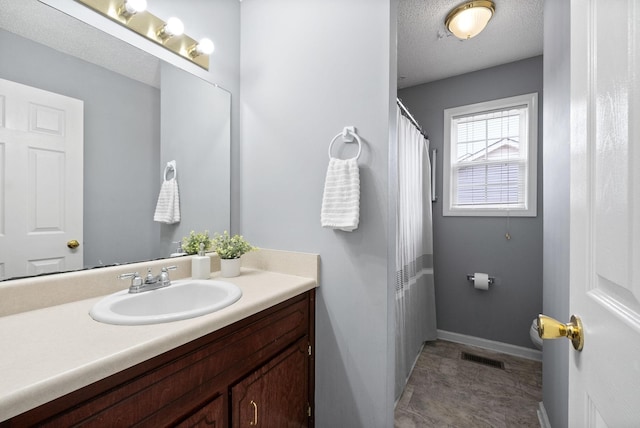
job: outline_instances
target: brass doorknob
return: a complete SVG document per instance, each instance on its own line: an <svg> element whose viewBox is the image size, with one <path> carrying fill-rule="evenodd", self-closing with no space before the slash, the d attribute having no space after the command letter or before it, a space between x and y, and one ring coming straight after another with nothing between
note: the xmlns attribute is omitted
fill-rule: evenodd
<svg viewBox="0 0 640 428"><path fill-rule="evenodd" d="M80 246L80 243L76 240L75 239L67 242L67 244L68 248L73 249L74 249Z"/></svg>
<svg viewBox="0 0 640 428"><path fill-rule="evenodd" d="M584 333L582 323L579 317L572 315L569 323L565 324L545 315L540 314L538 317L538 333L541 339L555 339L557 338L566 337L571 340L573 347L578 351L582 351L584 344Z"/></svg>

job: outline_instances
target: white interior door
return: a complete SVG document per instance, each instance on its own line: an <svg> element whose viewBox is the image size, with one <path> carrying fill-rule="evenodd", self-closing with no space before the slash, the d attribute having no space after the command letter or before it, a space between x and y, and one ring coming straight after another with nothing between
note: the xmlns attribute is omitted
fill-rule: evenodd
<svg viewBox="0 0 640 428"><path fill-rule="evenodd" d="M70 249L67 244L73 239L82 244L83 220L83 102L78 100L5 80L0 79L0 278L38 274L55 271L83 268L82 248Z"/></svg>
<svg viewBox="0 0 640 428"><path fill-rule="evenodd" d="M570 352L569 373L569 427L640 427L640 2L636 0L571 0L571 215L570 300L571 312L581 317L585 331L583 352Z"/></svg>

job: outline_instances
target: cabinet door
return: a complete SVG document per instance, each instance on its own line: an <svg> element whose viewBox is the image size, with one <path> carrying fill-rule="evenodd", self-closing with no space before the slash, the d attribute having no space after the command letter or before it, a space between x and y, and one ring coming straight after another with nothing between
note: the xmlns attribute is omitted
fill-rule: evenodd
<svg viewBox="0 0 640 428"><path fill-rule="evenodd" d="M224 405L222 397L218 397L201 408L188 418L177 425L176 428L222 428L224 423Z"/></svg>
<svg viewBox="0 0 640 428"><path fill-rule="evenodd" d="M304 337L243 380L231 388L232 427L237 428L253 427L264 428L296 428L309 426L309 404L308 389L309 369L308 338Z"/></svg>

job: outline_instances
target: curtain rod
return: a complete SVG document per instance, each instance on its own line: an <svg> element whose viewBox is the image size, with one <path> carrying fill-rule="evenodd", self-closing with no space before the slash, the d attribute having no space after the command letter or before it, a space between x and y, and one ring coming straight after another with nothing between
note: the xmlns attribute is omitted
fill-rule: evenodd
<svg viewBox="0 0 640 428"><path fill-rule="evenodd" d="M402 114L406 116L419 131L427 140L429 139L428 135L424 132L422 128L419 124L411 114L404 104L402 103L401 99L397 97L397 105L400 107Z"/></svg>

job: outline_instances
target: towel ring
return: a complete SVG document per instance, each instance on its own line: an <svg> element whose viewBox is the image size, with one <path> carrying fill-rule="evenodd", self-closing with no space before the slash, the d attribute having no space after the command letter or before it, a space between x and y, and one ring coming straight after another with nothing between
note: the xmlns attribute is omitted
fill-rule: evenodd
<svg viewBox="0 0 640 428"><path fill-rule="evenodd" d="M348 138L349 135L354 136L358 143L358 151L355 157L356 161L358 159L361 153L362 145L361 139L353 129L353 127L345 127L345 129L334 137L331 142L328 149L329 158L332 159L331 153L332 147L335 142L339 137ZM349 141L352 142L353 140Z"/></svg>
<svg viewBox="0 0 640 428"><path fill-rule="evenodd" d="M165 181L168 181L167 176L169 172L173 170L174 174L174 180L177 176L177 171L176 162L174 161L169 161L171 162L167 162L167 163L164 170L164 174L163 176Z"/></svg>

